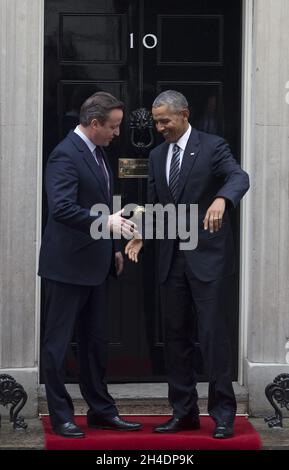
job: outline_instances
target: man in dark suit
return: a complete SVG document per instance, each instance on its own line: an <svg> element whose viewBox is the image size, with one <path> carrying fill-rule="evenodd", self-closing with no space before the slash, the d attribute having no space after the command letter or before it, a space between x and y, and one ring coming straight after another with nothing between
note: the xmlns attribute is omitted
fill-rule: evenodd
<svg viewBox="0 0 289 470"><path fill-rule="evenodd" d="M105 377L107 349L106 329L107 313L107 279L110 273L120 274L123 268L123 257L116 247L112 235L116 233L128 237L134 230L134 224L122 217L121 211L112 214L113 179L109 163L103 148L109 145L113 138L119 135L120 126L123 116L123 103L108 93L97 92L85 101L80 112L80 123L53 151L48 160L45 179L49 213L40 251L39 274L43 280L45 296L44 318L45 326L42 354L42 362L48 405L52 426L55 432L65 437L82 438L85 434L74 423L73 403L65 387L62 373L66 352L76 324L79 349L80 375L80 390L89 407L87 415L88 426L98 428L127 431L140 429L140 424L125 421L120 418L113 399L108 393ZM105 228L104 233L111 233L110 237L92 237L91 227L96 222L101 222ZM108 208L108 215L90 210L98 203Z"/></svg>
<svg viewBox="0 0 289 470"><path fill-rule="evenodd" d="M208 370L209 381L208 412L215 422L214 438L227 438L233 436L233 424L236 411L236 402L231 379L231 353L225 315L225 306L230 284L230 276L234 271L234 247L228 209L235 208L249 187L248 175L242 170L233 157L227 143L220 137L200 132L190 126L188 104L186 98L176 91L168 90L160 94L153 103L152 113L158 132L162 133L165 141L151 152L148 182L148 202L154 204L159 203L163 206L173 204L178 211L181 205L185 205L188 212L191 204L198 204L198 243L196 248L188 250L181 249L179 236L174 240L167 237L160 241L159 268L159 275L165 324L165 354L169 388L169 399L173 409L173 417L166 423L155 428L155 432L175 432L185 429L196 429L200 427L196 385L196 372L194 368L194 350L190 326L193 309L197 314L198 334L203 358ZM139 252L143 244L142 240L135 239L128 242L125 250L130 259L137 262Z"/></svg>

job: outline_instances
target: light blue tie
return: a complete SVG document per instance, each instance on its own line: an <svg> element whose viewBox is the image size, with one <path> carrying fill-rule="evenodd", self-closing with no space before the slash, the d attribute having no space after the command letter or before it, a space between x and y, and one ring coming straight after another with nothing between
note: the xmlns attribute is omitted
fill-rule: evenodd
<svg viewBox="0 0 289 470"><path fill-rule="evenodd" d="M180 171L180 147L176 144L174 144L172 158L170 167L169 180L169 187L174 200L175 201L176 201L178 189L178 183Z"/></svg>

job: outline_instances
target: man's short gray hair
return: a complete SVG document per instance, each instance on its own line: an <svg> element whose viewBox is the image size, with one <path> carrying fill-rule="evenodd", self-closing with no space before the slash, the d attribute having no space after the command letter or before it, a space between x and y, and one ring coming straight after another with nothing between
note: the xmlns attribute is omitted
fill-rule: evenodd
<svg viewBox="0 0 289 470"><path fill-rule="evenodd" d="M184 95L181 93L174 90L168 90L161 92L154 101L152 106L155 108L165 105L169 106L172 110L176 111L180 111L184 109L188 109L188 102Z"/></svg>

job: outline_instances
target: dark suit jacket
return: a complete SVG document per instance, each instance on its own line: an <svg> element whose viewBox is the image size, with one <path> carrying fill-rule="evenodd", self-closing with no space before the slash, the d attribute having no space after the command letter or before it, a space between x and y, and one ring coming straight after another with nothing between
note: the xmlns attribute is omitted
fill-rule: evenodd
<svg viewBox="0 0 289 470"><path fill-rule="evenodd" d="M179 180L179 186L176 204L198 204L198 244L196 249L184 252L192 273L201 281L212 281L229 275L234 272L234 247L230 219L227 210L229 206L235 207L249 188L249 178L246 172L242 170L232 155L229 146L222 138L192 129L183 157ZM158 203L165 205L174 202L166 180L166 162L169 145L163 142L150 153L148 188L148 202L153 204ZM222 227L218 232L211 233L203 229L203 220L207 210L216 197L224 197L227 201ZM171 265L175 242L175 240L165 239L160 242L159 271L160 282L165 282Z"/></svg>
<svg viewBox="0 0 289 470"><path fill-rule="evenodd" d="M111 210L113 189L113 180L108 160L103 152L110 179L110 195L108 195L102 173L91 152L83 140L72 130L67 136L53 151L48 159L45 179L49 213L40 251L39 268L38 274L45 278L66 283L82 285L99 285L105 280L114 265L114 244L112 239L104 239L94 240L90 234L91 223L99 217L90 215L90 208L96 204L106 204Z"/></svg>

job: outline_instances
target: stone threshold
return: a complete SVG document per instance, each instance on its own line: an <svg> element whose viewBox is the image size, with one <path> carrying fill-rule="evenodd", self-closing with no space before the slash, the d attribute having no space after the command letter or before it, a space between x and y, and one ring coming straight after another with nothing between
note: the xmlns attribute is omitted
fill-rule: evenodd
<svg viewBox="0 0 289 470"><path fill-rule="evenodd" d="M109 384L108 387L110 393L116 401L120 414L134 415L157 415L162 414L164 415L171 414L171 409L167 399L168 387L166 383L125 383L123 384ZM73 400L75 409L75 414L86 415L87 406L81 395L78 384L67 384L66 387ZM248 414L248 393L245 387L236 383L233 384L237 400L237 414L244 415ZM197 387L199 398L199 402L200 413L204 415L207 414L207 405L208 383L199 383ZM39 414L48 414L44 385L40 385L39 390L38 398Z"/></svg>

